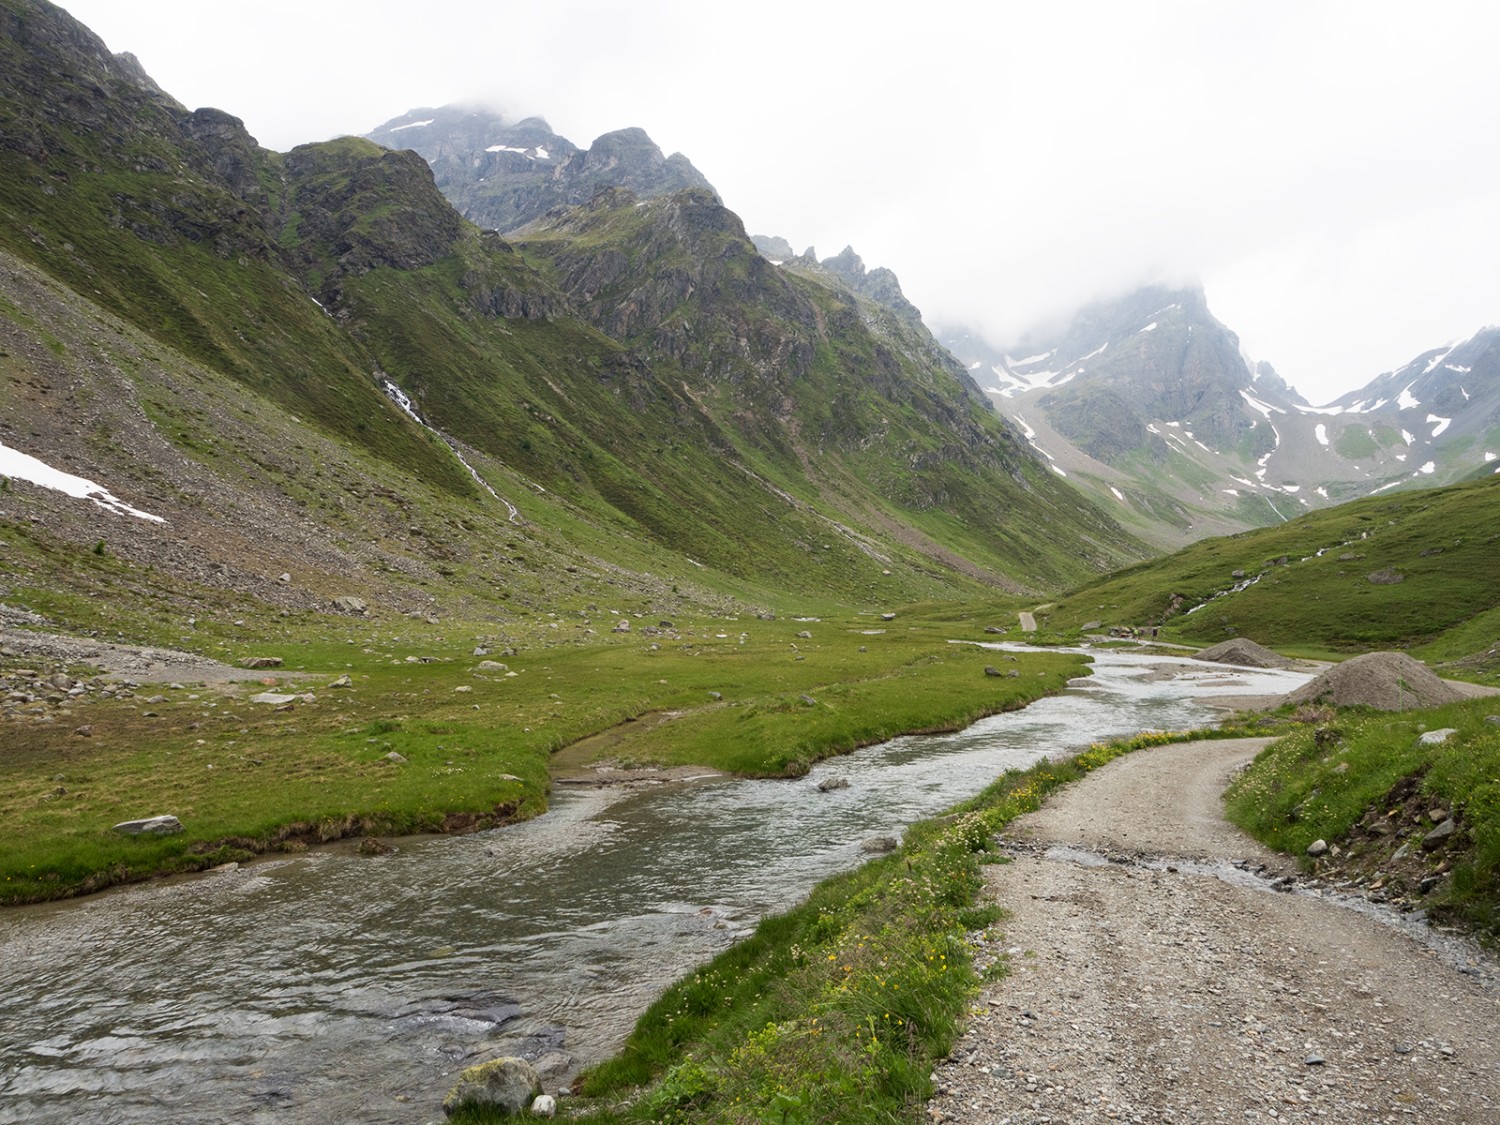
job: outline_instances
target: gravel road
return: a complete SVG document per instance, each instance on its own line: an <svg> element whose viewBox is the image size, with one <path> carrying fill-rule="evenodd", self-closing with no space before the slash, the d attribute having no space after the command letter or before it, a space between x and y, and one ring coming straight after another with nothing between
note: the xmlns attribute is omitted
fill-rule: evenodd
<svg viewBox="0 0 1500 1125"><path fill-rule="evenodd" d="M1009 975L986 988L964 1037L937 1070L930 1119L984 1125L1097 1121L1172 1122L1266 1121L1495 1123L1500 1120L1500 995L1496 962L1460 944L1441 956L1428 945L1369 915L1314 895L1271 891L1270 880L1294 867L1223 821L1219 796L1234 771L1266 743L1249 739L1164 746L1127 755L1060 792L1045 808L1015 822L1003 840L1014 861L987 868L992 896L1009 911L979 955L1009 960ZM1265 864L1266 878L1242 870Z"/></svg>

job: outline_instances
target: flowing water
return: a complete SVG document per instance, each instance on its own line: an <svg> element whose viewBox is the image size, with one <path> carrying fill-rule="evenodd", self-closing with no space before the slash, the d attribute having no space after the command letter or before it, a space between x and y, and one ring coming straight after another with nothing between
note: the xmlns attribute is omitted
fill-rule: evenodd
<svg viewBox="0 0 1500 1125"><path fill-rule="evenodd" d="M554 1077L607 1056L665 985L746 933L760 916L795 904L820 879L859 864L862 844L973 795L1002 772L1115 735L1212 723L1206 695L1282 694L1305 682L1305 676L1100 651L1092 675L1062 693L951 735L904 737L823 763L800 781L715 780L634 791L557 791L548 813L524 824L466 837L405 841L394 855L364 858L341 850L268 861L191 880L121 890L76 902L0 913L0 1122L419 1122L439 1119L438 1105L460 1068L503 1052L541 1058ZM819 793L820 780L846 777L848 788Z"/></svg>

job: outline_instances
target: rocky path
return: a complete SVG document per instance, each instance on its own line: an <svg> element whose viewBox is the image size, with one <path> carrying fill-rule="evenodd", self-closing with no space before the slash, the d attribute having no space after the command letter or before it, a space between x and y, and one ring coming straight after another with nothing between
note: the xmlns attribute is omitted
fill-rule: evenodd
<svg viewBox="0 0 1500 1125"><path fill-rule="evenodd" d="M1125 756L1058 794L1045 808L1014 823L1005 840L1014 861L988 868L992 894L1010 913L980 957L1006 957L1009 976L986 988L967 1033L936 1072L937 1093L927 1108L932 1120L991 1125L1048 1122L1226 1122L1261 1121L1493 1123L1500 1120L1500 1003L1495 963L1468 950L1447 958L1382 921L1316 896L1267 889L1285 863L1222 821L1219 795L1233 772L1265 743L1239 739L1162 747ZM1269 878L1255 879L1242 868L1263 865Z"/></svg>

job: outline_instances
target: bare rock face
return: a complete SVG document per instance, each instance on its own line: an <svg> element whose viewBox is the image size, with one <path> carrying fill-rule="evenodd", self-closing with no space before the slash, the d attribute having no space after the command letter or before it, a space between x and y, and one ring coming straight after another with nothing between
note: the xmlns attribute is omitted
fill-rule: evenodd
<svg viewBox="0 0 1500 1125"><path fill-rule="evenodd" d="M442 1105L445 1114L450 1116L461 1108L491 1108L506 1114L519 1114L528 1109L542 1092L540 1078L531 1063L517 1057L502 1057L461 1071L458 1084L449 1092Z"/></svg>
<svg viewBox="0 0 1500 1125"><path fill-rule="evenodd" d="M1285 703L1329 702L1336 706L1363 705L1386 711L1396 711L1455 702L1465 698L1462 692L1441 680L1424 665L1404 653L1392 652L1376 652L1355 657L1330 669L1284 698Z"/></svg>

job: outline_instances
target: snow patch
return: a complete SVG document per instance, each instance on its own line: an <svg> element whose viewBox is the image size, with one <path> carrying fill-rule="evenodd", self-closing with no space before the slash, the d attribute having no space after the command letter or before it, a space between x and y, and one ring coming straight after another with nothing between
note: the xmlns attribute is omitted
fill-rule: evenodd
<svg viewBox="0 0 1500 1125"><path fill-rule="evenodd" d="M1329 499L1329 495L1325 486L1318 486L1314 491L1319 495L1325 499Z"/></svg>
<svg viewBox="0 0 1500 1125"><path fill-rule="evenodd" d="M1435 472L1436 466L1434 461L1428 461L1413 473L1413 475L1430 475Z"/></svg>
<svg viewBox="0 0 1500 1125"><path fill-rule="evenodd" d="M1496 460L1498 455L1492 452L1487 451L1484 455L1484 459L1486 463L1492 462Z"/></svg>
<svg viewBox="0 0 1500 1125"><path fill-rule="evenodd" d="M1432 414L1428 414L1425 420L1429 423L1436 423L1435 427L1430 436L1435 439L1445 431L1451 423L1452 418L1444 418Z"/></svg>
<svg viewBox="0 0 1500 1125"><path fill-rule="evenodd" d="M550 153L545 147L539 146L535 149L536 157L539 159L546 160L550 159Z"/></svg>
<svg viewBox="0 0 1500 1125"><path fill-rule="evenodd" d="M1143 334L1152 331L1158 327L1158 321L1152 321L1144 327L1139 330L1137 334Z"/></svg>
<svg viewBox="0 0 1500 1125"><path fill-rule="evenodd" d="M418 127L423 127L433 124L434 118L425 120L413 122L391 128L389 132L395 132Z"/></svg>
<svg viewBox="0 0 1500 1125"><path fill-rule="evenodd" d="M164 518L135 508L116 497L109 490L95 482L54 468L39 459L0 443L0 476L24 480L41 487L63 492L71 496L90 500L100 507L119 515L127 515L157 523L166 523Z"/></svg>
<svg viewBox="0 0 1500 1125"><path fill-rule="evenodd" d="M1413 444L1416 439L1409 431L1402 429L1401 435L1406 445L1409 446Z"/></svg>
<svg viewBox="0 0 1500 1125"><path fill-rule="evenodd" d="M529 156L529 149L521 148L497 144L486 148L485 151L489 153L511 152Z"/></svg>
<svg viewBox="0 0 1500 1125"><path fill-rule="evenodd" d="M1126 501L1125 495L1117 488L1113 486L1110 486L1110 490L1117 499L1122 502Z"/></svg>
<svg viewBox="0 0 1500 1125"><path fill-rule="evenodd" d="M1322 423L1315 424L1314 434L1316 439L1319 444L1325 447L1330 445L1326 425Z"/></svg>
<svg viewBox="0 0 1500 1125"><path fill-rule="evenodd" d="M1411 387L1410 384L1399 393L1397 400L1397 404L1400 409L1413 409L1421 406L1421 403L1410 393Z"/></svg>

